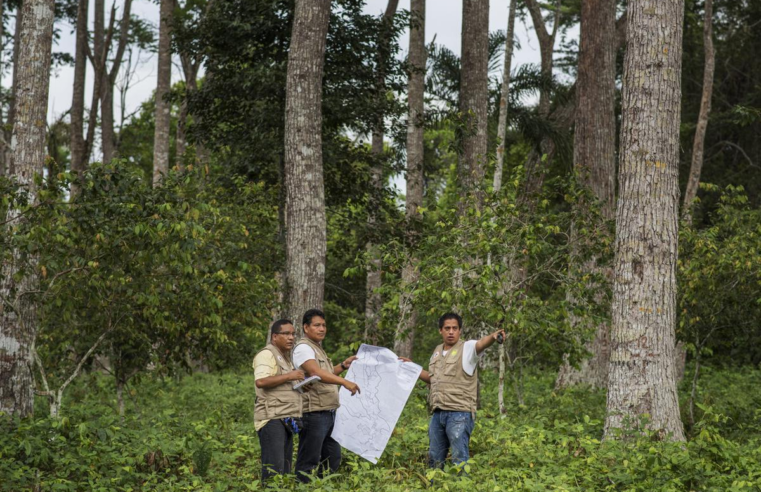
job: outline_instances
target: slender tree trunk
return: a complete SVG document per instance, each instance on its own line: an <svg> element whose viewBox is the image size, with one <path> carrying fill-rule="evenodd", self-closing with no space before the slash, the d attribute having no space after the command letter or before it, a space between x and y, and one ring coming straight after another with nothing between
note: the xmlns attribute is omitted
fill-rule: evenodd
<svg viewBox="0 0 761 492"><path fill-rule="evenodd" d="M461 131L461 150L458 167L459 190L461 198L459 210L462 215L467 203L466 196L472 194L475 200L476 207L480 209L483 203L483 181L487 159L488 77L488 46L489 0L463 0L462 40L460 110L463 119Z"/></svg>
<svg viewBox="0 0 761 492"><path fill-rule="evenodd" d="M503 70L503 79L501 87L501 93L498 118L498 128L497 133L498 145L496 153L496 157L495 170L493 180L493 187L495 194L501 188L504 162L506 132L507 128L508 100L510 83L511 67L514 43L514 32L517 0L511 0L509 11L505 50L505 54Z"/></svg>
<svg viewBox="0 0 761 492"><path fill-rule="evenodd" d="M615 118L616 34L615 0L584 0L582 4L580 48L576 96L574 147L574 167L580 184L591 191L599 202L603 219L607 221L614 219L616 122ZM586 348L593 354L591 358L582 362L578 370L566 362L561 366L556 382L556 388L563 388L574 384L583 383L602 388L607 387L607 378L609 354L609 325L604 322L597 325L595 339ZM583 274L601 274L608 278L612 275L611 266L598 264L596 257L582 265ZM577 253L584 249L585 238L580 236L574 226L572 236L573 248ZM582 199L576 205L578 214L583 215L591 205ZM574 326L582 322L574 316L569 320ZM598 230L606 231L606 224L599 224ZM570 291L568 297L569 302L576 303ZM604 302L599 296L597 301Z"/></svg>
<svg viewBox="0 0 761 492"><path fill-rule="evenodd" d="M322 84L325 48L331 10L331 0L297 0L295 10L287 71L285 122L286 254L286 273L288 313L292 319L300 320L304 312L310 308L321 308L323 304L326 254L326 226L322 150Z"/></svg>
<svg viewBox="0 0 761 492"><path fill-rule="evenodd" d="M705 61L701 105L693 146L691 167L682 209L682 217L689 225L692 221L692 206L697 194L703 163L705 139L709 116L711 111L711 102L713 89L715 62L715 55L712 32L713 0L705 0L704 39Z"/></svg>
<svg viewBox="0 0 761 492"><path fill-rule="evenodd" d="M117 157L118 150L115 129L114 109L113 98L116 81L124 55L128 41L131 16L131 8L132 0L124 0L123 9L118 46L113 58L112 66L109 70L104 60L104 69L105 79L102 94L102 119L101 126L103 153L103 160L106 164ZM113 32L109 32L108 40L113 37ZM106 46L107 52L111 46ZM113 11L111 15L116 15ZM113 27L113 20L111 23Z"/></svg>
<svg viewBox="0 0 761 492"><path fill-rule="evenodd" d="M114 114L113 87L107 80L102 89L101 108L102 119L101 117L101 134L102 140L103 162L108 164L116 155L116 139L114 127Z"/></svg>
<svg viewBox="0 0 761 492"><path fill-rule="evenodd" d="M555 4L555 12L552 31L548 31L542 16L541 8L537 0L525 0L539 41L541 60L541 74L544 79L552 79L554 63L553 59L554 47L560 22L560 12L561 0L557 0ZM546 172L556 151L556 144L549 138L544 138L541 144L541 152L531 154L526 164L526 181L521 199L533 206L535 195L541 190ZM547 89L541 89L538 108L540 117L546 118L550 117L551 92Z"/></svg>
<svg viewBox="0 0 761 492"><path fill-rule="evenodd" d="M171 88L171 30L174 2L170 0L161 0L160 7L160 23L158 53L158 67L157 88L155 96L155 119L153 180L154 186L159 185L163 177L167 175L169 170L170 120L170 113L171 105L167 98Z"/></svg>
<svg viewBox="0 0 761 492"><path fill-rule="evenodd" d="M684 0L632 0L628 6L627 50L624 65L618 206L617 213L615 272L613 292L611 346L605 438L617 438L613 430L624 428L628 421L635 425L640 417L648 415L647 427L675 440L685 440L676 388L674 360L676 307L676 267L678 251L678 223L679 195L678 180L682 39Z"/></svg>
<svg viewBox="0 0 761 492"><path fill-rule="evenodd" d="M187 121L189 114L187 101L191 94L197 90L197 79L198 63L184 57L182 64L185 81L185 95L182 100L178 117L175 142L176 148L176 158L178 169L182 170L185 166L184 158L187 147L187 138L186 134L187 128Z"/></svg>
<svg viewBox="0 0 761 492"><path fill-rule="evenodd" d="M503 77L498 118L498 126L497 137L498 141L497 154L493 179L493 191L496 195L501 191L504 162L506 131L507 127L508 103L512 57L514 44L514 32L517 0L511 0L509 10L503 71ZM501 414L506 414L506 408L504 402L505 366L506 347L500 344L499 351L499 369L498 405Z"/></svg>
<svg viewBox="0 0 761 492"><path fill-rule="evenodd" d="M77 13L75 59L72 103L70 115L70 154L71 170L75 177L79 176L85 169L84 159L86 147L84 135L84 109L87 56L88 30L88 18L89 0L79 0ZM71 192L72 197L77 195L79 191L79 183L73 183Z"/></svg>
<svg viewBox="0 0 761 492"><path fill-rule="evenodd" d="M378 220L377 214L381 206L380 202L384 186L383 179L385 115L381 109L385 107L386 91L386 68L393 18L398 7L398 0L389 0L386 10L381 20L381 30L379 35L377 59L378 63L376 78L376 99L379 110L372 134L371 152L375 159L371 172L371 194L368 203L368 215L367 224L369 232L376 228ZM382 283L382 264L378 247L370 239L366 245L368 260L366 282L365 324L365 340L377 341L377 334L380 310L382 306L382 299L378 291Z"/></svg>
<svg viewBox="0 0 761 492"><path fill-rule="evenodd" d="M124 388L125 384L123 380L117 377L116 382L116 388L117 402L118 414L120 418L120 421L123 425L125 417L124 392Z"/></svg>
<svg viewBox="0 0 761 492"><path fill-rule="evenodd" d="M105 0L94 0L93 50L91 63L93 67L94 76L93 83L93 90L88 118L88 125L87 134L85 140L85 152L82 158L83 167L86 168L90 159L94 146L100 103L105 75L106 52L105 31Z"/></svg>
<svg viewBox="0 0 761 492"><path fill-rule="evenodd" d="M409 112L407 126L406 212L408 246L414 253L417 243L420 218L419 210L423 203L424 119L424 108L425 72L427 54L425 44L426 0L411 0L411 23L409 45L409 60L410 70L408 82L408 98ZM414 304L414 296L402 296L400 303L400 320L395 338L394 351L400 356L411 357L414 344L414 330L416 323L416 312ZM404 268L402 274L403 292L418 282L419 274L416 260L413 253L409 262Z"/></svg>
<svg viewBox="0 0 761 492"><path fill-rule="evenodd" d="M46 124L54 14L54 0L24 0L18 62L15 68L19 74L16 98L16 117L12 136L14 177L28 189L30 201L36 201L36 189L33 178L36 173L41 173L45 159ZM0 412L25 417L33 414L34 382L31 369L33 365L33 348L36 336L37 322L36 304L30 295L20 295L35 288L37 281L32 260L31 270L18 277L22 260L21 251L13 251L11 260L2 264L2 276L0 280L0 293L3 299L11 299L15 301L12 306L4 302L0 311ZM23 220L18 210L10 209L5 220Z"/></svg>

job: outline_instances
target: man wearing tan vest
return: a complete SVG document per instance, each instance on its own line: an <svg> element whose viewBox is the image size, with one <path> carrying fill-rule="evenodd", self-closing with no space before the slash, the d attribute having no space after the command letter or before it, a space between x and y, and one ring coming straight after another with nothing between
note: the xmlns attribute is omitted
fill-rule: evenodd
<svg viewBox="0 0 761 492"><path fill-rule="evenodd" d="M260 441L262 465L262 483L266 483L269 478L276 474L290 473L293 454L293 435L296 431L294 419L301 417L302 411L301 395L293 389L293 383L305 379L304 371L294 369L290 354L295 342L295 329L291 321L282 319L273 323L271 327L271 342L255 356L253 364L255 372L256 399L254 417L256 430Z"/></svg>
<svg viewBox="0 0 761 492"><path fill-rule="evenodd" d="M327 332L324 312L316 309L310 309L303 315L303 324L304 336L295 347L293 357L295 366L305 371L308 376L318 375L322 380L312 384L303 396L303 428L300 433L296 465L297 480L308 483L312 472L316 469L321 477L327 469L332 473L336 472L341 460L341 447L331 436L335 419L335 412L339 405L338 386L344 386L353 395L360 391L358 385L341 377L341 373L349 368L356 356L350 357L335 367L321 345Z"/></svg>
<svg viewBox="0 0 761 492"><path fill-rule="evenodd" d="M439 318L439 329L443 342L435 348L430 360L428 371L423 370L419 378L430 385L429 398L429 406L433 413L429 426L429 464L431 468L442 467L451 446L451 459L454 464L459 464L467 461L469 457L469 440L473 430L476 410L478 374L477 369L478 359L482 352L496 341L500 333L504 338L504 329L477 340L464 341L460 339L462 332L462 318L456 313L447 313Z"/></svg>

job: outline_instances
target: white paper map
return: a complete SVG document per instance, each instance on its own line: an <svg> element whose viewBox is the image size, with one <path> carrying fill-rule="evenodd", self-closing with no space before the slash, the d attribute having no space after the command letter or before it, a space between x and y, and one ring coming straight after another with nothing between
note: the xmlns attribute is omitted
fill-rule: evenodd
<svg viewBox="0 0 761 492"><path fill-rule="evenodd" d="M345 378L358 384L361 392L353 396L344 387L339 391L340 405L337 411L332 437L343 447L359 455L375 464L381 456L422 369L419 365L409 362L402 362L391 350L381 347L362 344L357 354L358 359L352 363Z"/></svg>

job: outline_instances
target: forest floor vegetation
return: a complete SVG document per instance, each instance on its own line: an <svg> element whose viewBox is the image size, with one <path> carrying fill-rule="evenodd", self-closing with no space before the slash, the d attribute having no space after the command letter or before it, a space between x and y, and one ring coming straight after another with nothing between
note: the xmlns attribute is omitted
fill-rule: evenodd
<svg viewBox="0 0 761 492"><path fill-rule="evenodd" d="M496 411L496 377L483 373L483 409L479 411L471 443L472 458L463 475L451 466L439 472L426 469L427 433L426 389L419 382L380 461L376 466L345 450L340 472L308 485L298 484L292 476L278 477L272 485L275 490L334 491L411 491L429 488L454 491L564 490L677 491L760 490L761 480L761 369L704 369L699 392L699 414L686 445L658 440L655 435L639 434L629 440L600 442L605 410L605 393L580 387L558 393L552 390L555 374L551 371L533 373L526 378L524 407L510 402L504 417ZM176 380L146 377L130 387L125 422L118 419L113 379L100 374L87 374L69 391L63 417L57 421L39 413L34 419L19 421L0 416L0 491L229 491L260 490L260 450L253 423L254 380L252 371L242 370L212 374L196 374ZM683 410L690 389L687 380L680 385Z"/></svg>

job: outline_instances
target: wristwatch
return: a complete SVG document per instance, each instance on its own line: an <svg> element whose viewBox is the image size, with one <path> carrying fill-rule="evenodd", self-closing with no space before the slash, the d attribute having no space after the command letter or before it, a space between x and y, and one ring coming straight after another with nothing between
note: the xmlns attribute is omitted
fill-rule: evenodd
<svg viewBox="0 0 761 492"><path fill-rule="evenodd" d="M343 370L348 370L348 368L343 361L340 364Z"/></svg>

